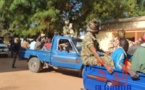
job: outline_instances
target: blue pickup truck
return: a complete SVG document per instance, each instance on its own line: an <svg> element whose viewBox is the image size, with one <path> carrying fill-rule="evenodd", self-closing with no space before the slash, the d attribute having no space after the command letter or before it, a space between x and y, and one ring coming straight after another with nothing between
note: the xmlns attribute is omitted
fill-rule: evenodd
<svg viewBox="0 0 145 90"><path fill-rule="evenodd" d="M102 66L85 66L82 64L82 60L80 55L81 51L82 41L81 39L68 37L60 36L55 36L52 41L52 45L50 49L47 51L29 50L31 49L23 50L19 50L19 57L24 58L28 60L28 67L30 71L34 72L38 72L43 69L43 66L52 67L56 67L70 70L77 71L82 75L83 79L84 89L81 90L145 90L145 74L141 73L137 73L139 74L139 79L133 80L128 73L124 73L120 71L116 70L111 74ZM69 48L70 46L71 50L66 49L62 50L59 49L59 45L65 42L69 42Z"/></svg>
<svg viewBox="0 0 145 90"><path fill-rule="evenodd" d="M51 48L47 51L43 51L33 50L28 49L24 50L20 49L19 52L19 57L24 58L28 60L28 67L30 71L34 72L38 72L43 69L43 66L50 67L54 67L66 69L70 70L79 71L81 76L81 72L83 68L83 66L80 54L81 48L81 44L82 40L78 38L74 38L62 36L55 36L52 40L52 44ZM65 42L68 42L69 44L69 48L71 48L71 50L66 49L62 50L59 49L59 45Z"/></svg>

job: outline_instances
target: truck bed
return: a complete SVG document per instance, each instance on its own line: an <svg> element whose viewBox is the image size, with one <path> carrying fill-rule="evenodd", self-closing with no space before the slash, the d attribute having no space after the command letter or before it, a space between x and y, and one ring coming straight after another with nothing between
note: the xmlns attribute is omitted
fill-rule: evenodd
<svg viewBox="0 0 145 90"><path fill-rule="evenodd" d="M22 58L28 59L32 57L37 57L41 62L41 60L46 62L50 62L50 50L46 51L35 50L27 49L20 49L18 55L21 59Z"/></svg>
<svg viewBox="0 0 145 90"><path fill-rule="evenodd" d="M85 89L90 90L145 90L145 74L141 73L138 73L140 78L136 80L133 80L128 73L124 73L117 70L113 70L115 71L111 74L103 67L99 66L84 66L83 79L83 81Z"/></svg>

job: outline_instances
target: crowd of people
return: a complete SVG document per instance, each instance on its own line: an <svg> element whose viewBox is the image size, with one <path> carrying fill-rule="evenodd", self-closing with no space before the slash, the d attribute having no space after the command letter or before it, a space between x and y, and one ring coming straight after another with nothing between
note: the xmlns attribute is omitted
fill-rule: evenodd
<svg viewBox="0 0 145 90"><path fill-rule="evenodd" d="M42 34L36 38L33 38L33 41L32 39L30 43L28 40L28 38L24 37L21 41L20 38L16 37L12 38L10 41L10 45L11 57L14 57L12 65L12 68L15 68L15 64L18 54L18 49L29 49L33 50L48 51L50 49L51 45L51 39L45 36L45 34ZM73 28L73 24L68 21L70 20L66 20L65 23L64 28L63 26L63 31L62 35L64 36L68 36L73 37L75 36L74 31L72 28ZM64 49L68 48L70 46L69 42L63 42L65 43L61 43L58 48L59 48L60 52L61 51ZM59 35L59 34L55 32L54 35L55 36ZM71 50L71 46L69 49Z"/></svg>
<svg viewBox="0 0 145 90"><path fill-rule="evenodd" d="M112 40L110 41L108 51L104 51L99 48L99 44L97 41L96 35L99 33L99 22L95 19L94 19L90 21L87 26L88 31L84 37L82 44L82 51L81 55L83 62L84 65L89 65L93 66L95 65L99 66L103 65L109 73L112 73L114 69L121 70L119 71L124 71L130 74L131 77L136 79L139 77L137 73L135 72L140 72L145 73L145 60L142 59L144 59L145 47L145 33L141 38L142 42L133 42L125 38L125 34L126 34L124 30L119 30L116 37ZM129 48L133 46L138 46L138 48L136 48L133 50L132 51L132 55L127 53L128 49ZM101 54L100 56L100 52L102 52ZM102 54L103 52L103 56Z"/></svg>
<svg viewBox="0 0 145 90"><path fill-rule="evenodd" d="M51 39L47 37L43 34L42 34L36 38L33 38L31 42L28 41L28 37L27 39L26 37L21 40L19 39L21 38L16 37L11 40L10 41L10 45L11 57L14 57L12 65L12 68L15 68L15 62L17 58L18 54L18 50L21 49L29 49L33 50L48 51L50 49L51 45Z"/></svg>

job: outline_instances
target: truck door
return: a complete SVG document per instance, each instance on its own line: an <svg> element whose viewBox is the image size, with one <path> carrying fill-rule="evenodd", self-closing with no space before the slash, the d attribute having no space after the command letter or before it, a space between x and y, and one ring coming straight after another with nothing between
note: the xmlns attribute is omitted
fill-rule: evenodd
<svg viewBox="0 0 145 90"><path fill-rule="evenodd" d="M55 50L54 47L52 51L51 64L55 66L67 68L74 69L80 69L79 64L81 64L80 60L77 60L77 56L78 57L72 45L72 41L71 43L70 41L66 39L67 40L63 39L59 39L61 40L58 40L57 44L55 44L56 46Z"/></svg>

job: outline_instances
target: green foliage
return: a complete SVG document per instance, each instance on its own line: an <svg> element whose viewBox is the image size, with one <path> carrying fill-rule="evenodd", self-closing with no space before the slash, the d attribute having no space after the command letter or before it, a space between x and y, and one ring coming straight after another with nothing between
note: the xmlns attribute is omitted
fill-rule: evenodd
<svg viewBox="0 0 145 90"><path fill-rule="evenodd" d="M144 16L145 14L145 0L136 0L136 3L135 8L130 11L129 17L131 17Z"/></svg>
<svg viewBox="0 0 145 90"><path fill-rule="evenodd" d="M13 31L13 33L18 35L21 36L33 36L39 33L43 32L45 33L57 31L62 32L62 28L64 24L64 20L68 19L73 23L75 31L84 30L86 29L86 26L87 22L93 18L103 21L111 19L115 19L129 17L140 16L145 15L145 4L144 0L94 0L0 0L0 15L4 22L6 28Z"/></svg>
<svg viewBox="0 0 145 90"><path fill-rule="evenodd" d="M83 13L88 14L87 17L87 21L88 21L93 18L96 18L102 20L102 21L110 19L115 19L127 17L129 15L124 14L127 13L131 10L133 10L135 6L134 6L135 4L135 0L125 0L127 1L119 0L90 0L92 1L85 0L83 4L83 8L81 9L86 8L85 12L83 9ZM88 8L89 7L91 8Z"/></svg>

